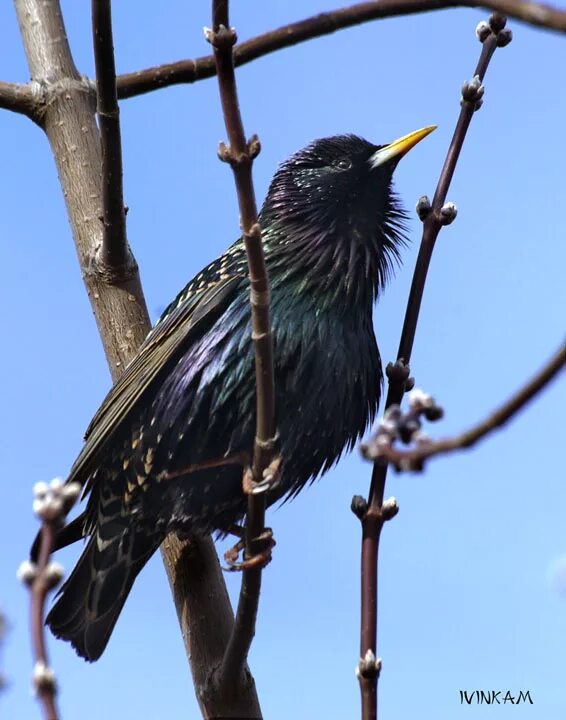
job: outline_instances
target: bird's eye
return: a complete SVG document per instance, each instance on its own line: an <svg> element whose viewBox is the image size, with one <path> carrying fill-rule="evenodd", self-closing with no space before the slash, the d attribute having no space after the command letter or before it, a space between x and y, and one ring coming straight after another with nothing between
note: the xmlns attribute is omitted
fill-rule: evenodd
<svg viewBox="0 0 566 720"><path fill-rule="evenodd" d="M346 170L351 169L352 165L351 161L347 158L340 158L333 163L334 167L335 167L342 170Z"/></svg>

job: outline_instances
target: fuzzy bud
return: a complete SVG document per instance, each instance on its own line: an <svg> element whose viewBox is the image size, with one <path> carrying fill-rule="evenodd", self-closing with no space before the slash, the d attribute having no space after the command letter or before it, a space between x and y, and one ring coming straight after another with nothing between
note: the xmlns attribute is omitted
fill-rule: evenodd
<svg viewBox="0 0 566 720"><path fill-rule="evenodd" d="M490 16L489 21L489 25L494 34L498 35L497 34L504 29L506 25L507 19L503 14L495 12Z"/></svg>
<svg viewBox="0 0 566 720"><path fill-rule="evenodd" d="M73 506L76 502L81 492L82 488L80 484L81 483L73 482L64 486L62 493L64 505L64 509L65 513L69 512L69 511Z"/></svg>
<svg viewBox="0 0 566 720"><path fill-rule="evenodd" d="M395 497L391 497L384 502L381 509L381 513L384 521L390 520L397 515L399 511L399 507L397 501Z"/></svg>
<svg viewBox="0 0 566 720"><path fill-rule="evenodd" d="M49 494L44 500L34 500L33 505L33 510L37 517L46 522L54 522L62 517L64 508L63 499L60 497L55 497Z"/></svg>
<svg viewBox="0 0 566 720"><path fill-rule="evenodd" d="M430 422L434 422L439 420L443 418L444 414L444 409L440 406L435 404L431 406L424 409L424 414L425 418Z"/></svg>
<svg viewBox="0 0 566 720"><path fill-rule="evenodd" d="M49 486L44 482L37 482L33 488L33 492L34 498L41 500L45 498L49 491Z"/></svg>
<svg viewBox="0 0 566 720"><path fill-rule="evenodd" d="M409 402L411 407L416 410L420 410L431 406L434 402L432 396L426 393L420 389L417 388L410 392L409 398Z"/></svg>
<svg viewBox="0 0 566 720"><path fill-rule="evenodd" d="M61 581L64 574L64 570L62 566L58 563L54 562L50 562L47 566L44 571L44 577L46 585L48 589L52 589L56 587Z"/></svg>
<svg viewBox="0 0 566 720"><path fill-rule="evenodd" d="M36 693L47 692L55 693L56 689L56 680L54 671L42 661L37 661L34 668L32 676L33 687Z"/></svg>
<svg viewBox="0 0 566 720"><path fill-rule="evenodd" d="M49 489L52 494L57 497L61 496L63 494L63 490L64 484L62 478L56 477L51 481L49 485Z"/></svg>
<svg viewBox="0 0 566 720"><path fill-rule="evenodd" d="M451 202L446 202L440 210L439 217L441 224L445 226L451 224L455 219L457 215L457 208L455 204Z"/></svg>
<svg viewBox="0 0 566 720"><path fill-rule="evenodd" d="M497 46L501 48L506 46L512 42L513 36L512 32L509 28L501 31L497 35Z"/></svg>
<svg viewBox="0 0 566 720"><path fill-rule="evenodd" d="M476 28L476 35L478 39L483 44L490 35L492 31L489 24L485 21L481 21Z"/></svg>
<svg viewBox="0 0 566 720"><path fill-rule="evenodd" d="M465 102L474 102L474 103L482 97L484 93L484 89L478 75L476 75L470 80L463 83L462 90L462 100Z"/></svg>
<svg viewBox="0 0 566 720"><path fill-rule="evenodd" d="M28 560L24 560L19 566L16 575L18 580L23 584L29 587L33 584L37 576L38 569L36 564Z"/></svg>
<svg viewBox="0 0 566 720"><path fill-rule="evenodd" d="M431 210L431 204L428 196L424 195L418 201L416 205L416 211L417 215L423 223L429 215Z"/></svg>
<svg viewBox="0 0 566 720"><path fill-rule="evenodd" d="M352 499L351 504L351 510L361 521L367 513L368 508L368 504L365 498L359 495L355 495Z"/></svg>
<svg viewBox="0 0 566 720"><path fill-rule="evenodd" d="M355 670L357 678L376 679L380 673L382 665L381 659L375 657L375 655L371 649L368 649L362 659L361 657Z"/></svg>

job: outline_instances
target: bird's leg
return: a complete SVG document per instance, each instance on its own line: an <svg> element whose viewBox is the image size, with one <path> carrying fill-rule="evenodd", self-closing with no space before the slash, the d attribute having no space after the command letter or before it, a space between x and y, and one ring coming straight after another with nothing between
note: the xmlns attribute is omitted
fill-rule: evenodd
<svg viewBox="0 0 566 720"><path fill-rule="evenodd" d="M245 527L234 525L230 527L229 532L240 538L238 542L223 555L230 571L239 571L264 567L272 560L272 550L276 543L271 528L265 528L261 534L253 542L258 546L254 555L250 557L244 557L243 561L238 561L239 554L245 550ZM254 478L252 468L248 466L244 471L242 483L243 492L247 495L265 492L276 486L282 458L277 455L263 472L263 479L258 483Z"/></svg>
<svg viewBox="0 0 566 720"><path fill-rule="evenodd" d="M190 474L202 470L226 466L233 465L239 465L246 468L249 467L250 459L248 453L241 452L224 458L215 459L191 465L179 470L174 471L169 473L167 472L161 474L159 479L168 480L173 479L181 476Z"/></svg>
<svg viewBox="0 0 566 720"><path fill-rule="evenodd" d="M253 541L259 545L258 551L252 556L239 561L238 558L241 552L245 550L245 543L244 539L240 539L234 546L225 552L224 557L228 567L224 569L231 571L240 571L265 567L272 560L272 549L276 544L271 528L265 528L261 534ZM234 526L238 529L237 534L245 529L238 526Z"/></svg>

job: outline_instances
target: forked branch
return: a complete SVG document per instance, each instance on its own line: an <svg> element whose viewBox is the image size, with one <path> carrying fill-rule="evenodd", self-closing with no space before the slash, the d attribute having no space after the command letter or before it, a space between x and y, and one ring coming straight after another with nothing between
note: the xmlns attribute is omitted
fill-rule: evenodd
<svg viewBox="0 0 566 720"><path fill-rule="evenodd" d="M316 15L278 28L241 43L234 50L234 63L236 67L278 50L288 47L347 28L370 21L458 7L483 8L499 12L531 25L566 34L566 11L551 5L523 0L487 0L480 2L469 0L373 0ZM191 83L211 77L217 72L214 55L176 62L121 75L118 79L118 97L123 99L180 83Z"/></svg>
<svg viewBox="0 0 566 720"><path fill-rule="evenodd" d="M409 366L425 284L435 242L442 227L453 221L456 216L456 207L451 203L446 203L446 197L472 117L482 104L483 79L495 49L508 44L512 38L511 32L505 29L506 18L494 13L488 23L480 23L476 31L482 46L480 57L471 80L465 83L462 89L461 110L440 176L432 203L426 198L420 199L417 209L423 222L423 233L409 296L396 363L388 365L387 374L389 382L386 406L399 405L409 385ZM360 517L362 524L360 659L358 667L363 720L375 720L377 716L377 684L381 663L377 655L377 581L379 540L384 522L392 517L398 510L394 501L384 502L384 497L387 466L380 462L374 462L369 498L367 503L361 498L354 498L352 509Z"/></svg>
<svg viewBox="0 0 566 720"><path fill-rule="evenodd" d="M246 527L245 557L249 560L259 554L262 534L264 530L267 482L266 475L274 454L274 405L273 348L270 318L270 294L252 177L252 163L261 149L257 135L246 141L238 100L233 55L236 34L229 24L229 0L212 0L213 28L205 33L213 47L224 119L229 141L229 146L221 144L219 151L220 159L230 164L233 172L237 191L243 237L248 261L252 323L252 338L255 350L256 403L256 433L251 477L248 481L248 501ZM262 565L250 565L243 569L241 590L234 625L216 681L218 687L237 693L238 684L243 681L243 670L254 633L261 586Z"/></svg>
<svg viewBox="0 0 566 720"><path fill-rule="evenodd" d="M433 441L420 432L420 422L415 423L405 438L400 437L399 423L407 427L406 417L412 413L402 414L398 406L391 406L398 412L398 420L389 421L389 425L393 432L378 432L370 441L361 448L366 459L392 464L396 470L419 472L423 470L426 461L432 457L470 448L507 423L544 389L559 373L564 368L566 361L566 349L563 344L558 350L534 376L510 398L483 420L464 432L454 437ZM400 439L407 444L414 443L416 447L405 450L394 447L395 439ZM426 412L427 408L421 403L421 409Z"/></svg>

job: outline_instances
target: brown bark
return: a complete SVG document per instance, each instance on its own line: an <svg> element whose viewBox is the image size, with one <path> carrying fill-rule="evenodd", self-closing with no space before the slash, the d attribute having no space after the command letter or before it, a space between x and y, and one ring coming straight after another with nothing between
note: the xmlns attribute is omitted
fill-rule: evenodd
<svg viewBox="0 0 566 720"><path fill-rule="evenodd" d="M95 93L92 84L78 73L73 61L58 0L14 0L32 81L40 86L42 99L37 118L51 145L64 197L81 270L113 379L117 379L136 352L151 327L135 260L115 268L98 259L103 237L102 210L102 162L100 137L95 120ZM195 689L205 717L226 716L261 717L252 679L248 684L248 692L239 699L239 706L223 703L221 698L208 698L206 705L199 695L207 676L220 661L233 624L233 614L212 541L207 539L193 546L169 536L161 549L179 617L183 639L195 682Z"/></svg>

